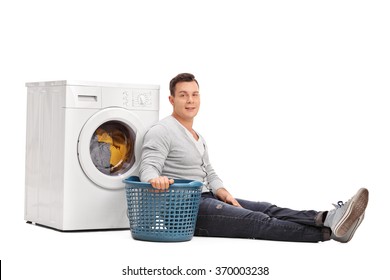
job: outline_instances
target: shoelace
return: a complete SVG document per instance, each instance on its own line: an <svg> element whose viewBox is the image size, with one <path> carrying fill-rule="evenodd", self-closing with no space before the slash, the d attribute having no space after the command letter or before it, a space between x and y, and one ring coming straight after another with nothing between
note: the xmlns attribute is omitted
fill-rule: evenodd
<svg viewBox="0 0 390 280"><path fill-rule="evenodd" d="M342 208L340 207L344 206L344 202L342 201L338 201L337 204L332 203L332 205L336 208Z"/></svg>

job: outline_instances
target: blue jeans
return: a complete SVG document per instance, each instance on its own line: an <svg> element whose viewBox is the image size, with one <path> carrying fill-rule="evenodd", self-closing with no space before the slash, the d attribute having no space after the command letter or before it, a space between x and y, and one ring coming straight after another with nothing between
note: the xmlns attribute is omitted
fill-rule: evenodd
<svg viewBox="0 0 390 280"><path fill-rule="evenodd" d="M239 199L237 200L243 208L236 207L218 200L212 193L203 193L200 203L195 232L195 236L246 238L282 241L311 242L316 242L329 240L330 234L330 229L322 226L318 221L323 212L308 210L301 211L278 207L268 202L256 202Z"/></svg>

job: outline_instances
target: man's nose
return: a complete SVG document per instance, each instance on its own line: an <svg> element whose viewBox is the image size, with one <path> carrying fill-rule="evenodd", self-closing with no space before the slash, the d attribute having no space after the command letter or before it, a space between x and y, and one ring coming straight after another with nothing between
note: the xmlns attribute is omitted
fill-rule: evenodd
<svg viewBox="0 0 390 280"><path fill-rule="evenodd" d="M187 98L187 103L193 103L193 98L190 94Z"/></svg>

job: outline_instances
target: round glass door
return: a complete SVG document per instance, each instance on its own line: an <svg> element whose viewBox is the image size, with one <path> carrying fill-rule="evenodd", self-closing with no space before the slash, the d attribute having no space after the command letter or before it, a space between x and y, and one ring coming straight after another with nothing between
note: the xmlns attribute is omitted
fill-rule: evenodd
<svg viewBox="0 0 390 280"><path fill-rule="evenodd" d="M133 175L137 175L142 143L145 130L139 118L128 110L116 107L100 110L90 118L85 124L80 132L77 150L80 164L86 176L98 186L108 189L117 189L124 188L123 180Z"/></svg>

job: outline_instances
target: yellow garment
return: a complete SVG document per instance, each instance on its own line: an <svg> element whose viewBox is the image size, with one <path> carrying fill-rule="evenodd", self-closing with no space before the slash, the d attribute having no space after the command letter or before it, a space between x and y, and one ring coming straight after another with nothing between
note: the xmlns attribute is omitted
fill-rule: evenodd
<svg viewBox="0 0 390 280"><path fill-rule="evenodd" d="M128 156L128 151L127 142L125 137L121 131L115 130L114 130L111 135L112 135L113 143L111 151L111 165L116 166L124 161L126 161Z"/></svg>
<svg viewBox="0 0 390 280"><path fill-rule="evenodd" d="M96 131L97 139L98 137L98 142L102 142L107 143L112 145L113 143L112 139L109 135L104 129L100 128L99 127Z"/></svg>
<svg viewBox="0 0 390 280"><path fill-rule="evenodd" d="M98 142L103 142L109 144L110 144L110 151L111 155L110 160L110 165L114 167L114 168L126 161L128 156L129 151L128 150L128 146L126 142L126 139L122 132L118 130L113 130L110 134L105 131L104 129L100 128L99 127L96 131L97 139L98 137Z"/></svg>

